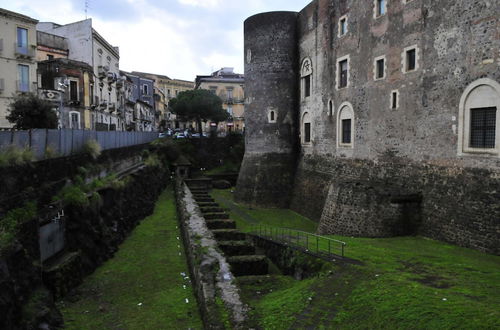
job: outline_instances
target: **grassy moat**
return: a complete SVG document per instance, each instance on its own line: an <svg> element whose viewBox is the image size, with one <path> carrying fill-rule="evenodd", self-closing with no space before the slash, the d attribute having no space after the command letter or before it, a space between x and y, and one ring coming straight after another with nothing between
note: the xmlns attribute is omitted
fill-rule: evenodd
<svg viewBox="0 0 500 330"><path fill-rule="evenodd" d="M120 247L115 256L100 267L73 293L58 303L64 318L66 329L201 329L202 325L197 305L188 276L188 269L180 239L173 193L169 187L157 201L154 213L143 220Z"/></svg>
<svg viewBox="0 0 500 330"><path fill-rule="evenodd" d="M250 317L255 328L269 329L500 329L500 257L419 237L404 237L385 239L369 239L331 236L347 242L346 256L359 260L362 264L334 265L330 270L309 279L298 281L275 270L268 276L257 281L243 277L238 280L243 300L251 307ZM182 274L189 275L181 243L172 191L168 188L158 200L154 214L142 221L120 248L115 257L96 270L74 293L58 303L68 329L203 329L190 283ZM234 203L231 190L213 190L212 195L231 215L240 230L249 230L253 225L264 224L313 232L318 224L289 210L250 208Z"/></svg>
<svg viewBox="0 0 500 330"><path fill-rule="evenodd" d="M329 236L347 242L346 256L361 261L363 265L335 265L334 270L303 281L297 281L288 276L271 275L265 283L241 283L243 297L252 308L253 317L260 327L268 329L485 329L500 329L500 257L420 237L403 237L384 239L370 239L334 236ZM234 203L230 190L214 190L211 195L229 211L240 229L245 230L258 223L315 232L317 224L289 210L250 208Z"/></svg>

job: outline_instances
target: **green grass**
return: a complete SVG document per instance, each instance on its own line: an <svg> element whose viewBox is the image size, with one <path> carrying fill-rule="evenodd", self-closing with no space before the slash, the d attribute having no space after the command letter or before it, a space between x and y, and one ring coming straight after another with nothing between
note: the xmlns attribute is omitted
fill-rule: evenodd
<svg viewBox="0 0 500 330"><path fill-rule="evenodd" d="M289 209L261 208L248 207L234 202L231 190L222 190L214 189L211 193L212 197L223 207L231 211L231 218L236 221L238 229L245 231L249 230L254 225L260 224L277 227L281 227L310 232L315 232L317 228L318 224L303 216Z"/></svg>
<svg viewBox="0 0 500 330"><path fill-rule="evenodd" d="M346 256L361 261L363 265L347 264L334 266L333 271L305 281L290 280L284 285L276 285L272 292L259 295L255 293L258 288L243 284L243 295L252 307L261 327L265 329L311 328L328 329L500 329L500 257L420 237L402 237L379 239L344 237L332 235L328 237L346 241ZM289 210L252 208L233 203L230 191L213 190L212 196L220 202L221 198L226 200L225 207L231 210L231 217L237 221L238 228L247 229L252 225L263 224L314 232L317 228L315 223Z"/></svg>
<svg viewBox="0 0 500 330"><path fill-rule="evenodd" d="M177 239L180 235L177 222L173 193L168 188L159 198L153 215L143 220L122 245L114 257L96 270L94 274L88 277L78 290L75 297L70 297L58 303L63 315L67 329L201 329L202 325L194 295L189 280L184 279L181 273L188 275L187 266L181 242Z"/></svg>

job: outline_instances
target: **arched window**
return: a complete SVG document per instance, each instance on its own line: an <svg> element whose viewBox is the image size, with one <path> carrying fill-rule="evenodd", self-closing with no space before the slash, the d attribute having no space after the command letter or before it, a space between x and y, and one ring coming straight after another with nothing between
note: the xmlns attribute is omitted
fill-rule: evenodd
<svg viewBox="0 0 500 330"><path fill-rule="evenodd" d="M458 149L458 154L473 153L500 155L500 128L500 84L491 79L484 78L476 81L469 85L465 90L461 98L459 112Z"/></svg>
<svg viewBox="0 0 500 330"><path fill-rule="evenodd" d="M337 116L337 146L340 147L353 148L354 142L354 119L354 113L352 105L348 102L344 102L339 108Z"/></svg>
<svg viewBox="0 0 500 330"><path fill-rule="evenodd" d="M333 116L334 111L333 102L334 101L330 100L328 102L328 116L331 116L329 117Z"/></svg>
<svg viewBox="0 0 500 330"><path fill-rule="evenodd" d="M313 70L312 66L312 62L310 58L306 58L302 61L301 70L301 93L303 100L311 95L312 85L312 74Z"/></svg>
<svg viewBox="0 0 500 330"><path fill-rule="evenodd" d="M305 144L310 144L312 140L312 134L311 122L309 113L306 112L302 117L301 133L302 139L302 143Z"/></svg>
<svg viewBox="0 0 500 330"><path fill-rule="evenodd" d="M268 111L268 122L271 123L276 123L277 121L277 112L275 108L269 108Z"/></svg>

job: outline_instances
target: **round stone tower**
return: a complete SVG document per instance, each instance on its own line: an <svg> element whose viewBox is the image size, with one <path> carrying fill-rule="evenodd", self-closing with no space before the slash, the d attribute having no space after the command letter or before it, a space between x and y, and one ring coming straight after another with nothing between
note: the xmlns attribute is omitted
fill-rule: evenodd
<svg viewBox="0 0 500 330"><path fill-rule="evenodd" d="M245 131L246 149L237 184L235 195L237 200L249 204L276 207L288 207L292 192L298 149L297 121L298 117L298 70L299 66L297 32L297 12L268 12L249 17L244 23L245 63Z"/></svg>

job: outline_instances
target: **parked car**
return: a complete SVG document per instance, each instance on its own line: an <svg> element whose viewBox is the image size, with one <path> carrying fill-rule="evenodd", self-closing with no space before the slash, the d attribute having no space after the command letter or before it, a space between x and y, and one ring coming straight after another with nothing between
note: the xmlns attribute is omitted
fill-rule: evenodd
<svg viewBox="0 0 500 330"><path fill-rule="evenodd" d="M160 132L158 137L160 138L164 138L168 135L166 133L162 132Z"/></svg>
<svg viewBox="0 0 500 330"><path fill-rule="evenodd" d="M174 135L174 139L183 139L187 137L183 134L185 133L177 133Z"/></svg>

